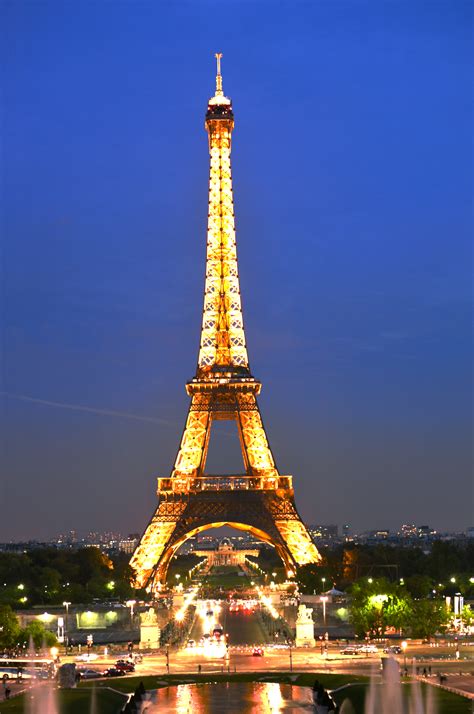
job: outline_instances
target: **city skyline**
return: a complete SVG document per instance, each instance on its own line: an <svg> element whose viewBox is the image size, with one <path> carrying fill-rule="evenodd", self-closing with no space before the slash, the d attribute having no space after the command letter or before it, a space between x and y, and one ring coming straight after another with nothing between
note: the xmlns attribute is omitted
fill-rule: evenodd
<svg viewBox="0 0 474 714"><path fill-rule="evenodd" d="M286 2L267 16L259 5L234 11L221 7L218 26L227 17L228 27L216 48L216 20L194 7L184 18L177 9L147 6L134 14L127 7L57 10L56 4L4 6L3 12L11 38L23 33L27 50L5 43L5 160L6 236L1 275L6 320L2 328L2 485L0 540L44 538L51 528L63 532L71 522L88 523L86 530L142 531L156 502L155 476L169 476L187 407L184 385L196 365L202 300L207 178L207 140L202 127L207 98L213 87L213 51L224 51L227 90L237 115L233 156L238 246L245 319L251 367L263 383L262 412L280 470L295 476L296 500L304 522L348 522L361 531L364 523L393 529L400 522L435 523L444 531L464 530L472 525L471 282L469 266L471 177L467 155L470 142L468 7L393 6L382 13L370 1L360 10L302 6L292 15ZM224 425L218 448L209 455L209 472L231 471L240 451L236 433ZM157 45L151 28L159 26L161 42ZM259 27L268 18L271 34Z"/></svg>

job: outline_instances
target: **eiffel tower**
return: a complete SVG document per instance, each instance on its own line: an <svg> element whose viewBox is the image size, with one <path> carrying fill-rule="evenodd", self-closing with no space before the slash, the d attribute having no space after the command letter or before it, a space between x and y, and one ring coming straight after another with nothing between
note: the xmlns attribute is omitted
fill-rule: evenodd
<svg viewBox="0 0 474 714"><path fill-rule="evenodd" d="M130 561L135 573L135 586L154 590L164 583L170 559L185 540L203 530L226 525L250 532L260 539L273 545L284 563L289 576L294 575L295 566L320 561L320 556L296 510L291 476L279 474L265 432L256 398L261 389L261 383L252 376L248 360L241 305L236 247L230 153L234 118L231 100L224 95L221 71L221 53L217 58L216 92L208 104L205 126L209 136L210 170L206 268L202 329L196 376L185 385L191 402L175 465L170 477L158 479L159 504ZM246 473L237 475L211 475L204 473L211 430L214 420L236 420Z"/></svg>

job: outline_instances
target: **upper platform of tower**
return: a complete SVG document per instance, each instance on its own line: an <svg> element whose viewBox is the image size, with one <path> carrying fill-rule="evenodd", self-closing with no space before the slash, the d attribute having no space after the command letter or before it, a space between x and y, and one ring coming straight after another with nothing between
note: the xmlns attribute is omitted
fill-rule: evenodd
<svg viewBox="0 0 474 714"><path fill-rule="evenodd" d="M221 63L222 53L217 53L216 56L217 63L216 86L215 94L209 99L207 112L206 115L206 120L219 119L233 119L233 112L231 99L225 96L223 90L221 68Z"/></svg>

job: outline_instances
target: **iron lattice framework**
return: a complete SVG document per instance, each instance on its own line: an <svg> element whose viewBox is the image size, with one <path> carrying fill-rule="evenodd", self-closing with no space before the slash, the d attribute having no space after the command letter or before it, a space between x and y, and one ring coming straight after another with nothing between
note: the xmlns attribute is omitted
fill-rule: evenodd
<svg viewBox="0 0 474 714"><path fill-rule="evenodd" d="M231 101L223 93L220 66L221 55L217 54L216 93L209 101L205 125L209 136L210 168L205 293L200 345L196 375L186 386L191 402L177 457L170 478L158 478L159 505L132 557L131 564L135 571L137 586L154 588L159 582L164 582L170 558L183 542L193 534L211 527L226 525L249 531L275 546L289 572L297 565L320 561L320 556L296 510L291 476L280 476L266 436L257 401L261 385L250 373L244 330L240 294L235 232L231 167L231 142L234 120ZM246 474L210 476L204 473L212 424L215 419L236 420Z"/></svg>

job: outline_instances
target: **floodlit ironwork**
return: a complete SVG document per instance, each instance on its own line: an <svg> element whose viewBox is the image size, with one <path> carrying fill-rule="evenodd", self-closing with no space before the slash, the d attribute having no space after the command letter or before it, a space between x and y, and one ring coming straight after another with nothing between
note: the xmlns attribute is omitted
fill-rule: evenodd
<svg viewBox="0 0 474 714"><path fill-rule="evenodd" d="M176 549L191 535L211 527L226 525L249 531L275 546L289 571L296 565L320 561L320 556L296 510L291 476L281 476L276 467L262 421L257 401L262 385L250 372L242 315L236 246L230 154L234 118L231 100L224 95L221 71L221 53L217 53L216 94L209 100L205 123L209 138L210 168L205 290L200 345L196 375L186 386L191 402L177 457L170 477L158 479L159 505L131 560L136 576L136 586L153 588L165 580L169 562ZM205 468L212 423L218 419L236 420L246 473L241 475L206 475Z"/></svg>

